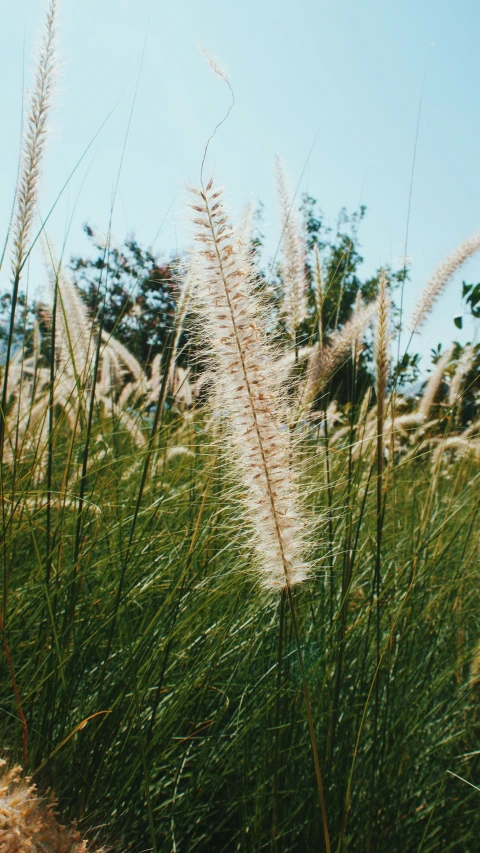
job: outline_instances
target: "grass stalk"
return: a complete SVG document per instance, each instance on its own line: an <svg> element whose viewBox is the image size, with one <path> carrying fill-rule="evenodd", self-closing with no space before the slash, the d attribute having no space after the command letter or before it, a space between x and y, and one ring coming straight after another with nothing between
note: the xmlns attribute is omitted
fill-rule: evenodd
<svg viewBox="0 0 480 853"><path fill-rule="evenodd" d="M286 587L296 646L301 675L308 724L316 777L318 793L322 819L323 833L326 853L331 853L331 848L324 792L314 725L302 651L299 634L291 586Z"/></svg>

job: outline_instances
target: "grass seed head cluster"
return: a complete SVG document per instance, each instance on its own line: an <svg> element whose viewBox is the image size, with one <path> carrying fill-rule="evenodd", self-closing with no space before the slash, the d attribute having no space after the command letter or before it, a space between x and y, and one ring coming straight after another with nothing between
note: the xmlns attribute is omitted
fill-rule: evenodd
<svg viewBox="0 0 480 853"><path fill-rule="evenodd" d="M274 360L262 321L262 306L253 288L254 280L242 243L238 241L225 211L221 192L210 182L206 189L193 191L196 254L193 263L192 300L198 311L204 340L210 356L213 369L214 397L216 405L225 416L227 436L243 491L246 514L251 523L262 584L267 588L280 590L304 580L310 571L306 558L306 523L303 517L295 474L292 446L287 424L286 405L273 374Z"/></svg>

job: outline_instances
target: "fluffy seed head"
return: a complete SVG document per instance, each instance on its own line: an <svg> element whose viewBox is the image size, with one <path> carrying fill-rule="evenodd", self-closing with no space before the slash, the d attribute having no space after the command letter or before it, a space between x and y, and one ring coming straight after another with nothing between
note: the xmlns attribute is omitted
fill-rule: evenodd
<svg viewBox="0 0 480 853"><path fill-rule="evenodd" d="M317 396L331 378L338 367L342 365L350 355L372 320L377 310L378 302L373 302L359 305L350 320L345 323L343 327L332 334L328 345L324 346L317 344L313 347L308 361L305 378L299 389L296 401L293 407L293 419L295 423L308 409Z"/></svg>
<svg viewBox="0 0 480 853"><path fill-rule="evenodd" d="M235 236L223 206L221 192L214 189L211 180L206 190L194 191L195 239L197 246L193 268L192 300L200 319L202 335L212 361L213 387L212 399L225 420L229 449L229 461L233 462L243 495L243 502L252 532L262 584L266 588L279 590L305 580L309 569L306 559L306 527L300 506L299 495L292 468L292 450L286 421L286 409L272 371L273 357L266 340L258 295L254 292L251 265L245 262L245 255Z"/></svg>
<svg viewBox="0 0 480 853"><path fill-rule="evenodd" d="M53 263L48 265L50 285L53 297L56 288L57 292L55 318L55 344L57 359L57 369L64 374L84 381L90 369L94 350L93 331L93 324L85 305L76 286L62 266L58 268L52 256L52 249L49 244L48 250Z"/></svg>
<svg viewBox="0 0 480 853"><path fill-rule="evenodd" d="M466 240L444 259L427 282L414 311L410 321L411 331L418 331L425 322L438 299L455 273L465 262L469 258L480 249L480 231L477 231L474 235Z"/></svg>
<svg viewBox="0 0 480 853"><path fill-rule="evenodd" d="M5 761L0 760L0 850L4 853L84 853L95 852L81 837L74 827L68 828L60 825L55 818L54 803L49 803L38 796L35 787L28 779L22 780L19 766L7 771ZM102 853L97 847L96 853Z"/></svg>
<svg viewBox="0 0 480 853"><path fill-rule="evenodd" d="M454 406L458 401L460 394L463 379L470 370L473 362L473 350L471 346L467 345L464 348L458 360L456 368L450 385L448 402L450 406Z"/></svg>
<svg viewBox="0 0 480 853"><path fill-rule="evenodd" d="M390 365L389 342L390 344L390 330L389 326L390 316L390 299L387 287L387 279L384 271L382 270L380 277L378 289L378 309L374 343L374 352L376 371L376 387L377 403L378 409L383 408L388 380Z"/></svg>
<svg viewBox="0 0 480 853"><path fill-rule="evenodd" d="M442 381L444 373L452 353L450 348L440 358L435 365L426 383L419 406L419 411L424 418L428 418L438 390Z"/></svg>
<svg viewBox="0 0 480 853"><path fill-rule="evenodd" d="M13 224L13 276L19 277L28 253L32 225L36 210L42 163L48 127L48 118L51 106L55 79L56 53L56 0L51 0L48 6L46 20L41 39L33 88L30 97L30 104L25 120L21 167L17 189L16 212Z"/></svg>
<svg viewBox="0 0 480 853"><path fill-rule="evenodd" d="M286 174L280 160L277 156L276 161L277 187L281 214L283 259L281 265L281 270L284 286L284 301L283 308L287 331L295 343L298 329L308 313L307 290L307 283L305 273L305 253L299 227L293 207Z"/></svg>
<svg viewBox="0 0 480 853"><path fill-rule="evenodd" d="M313 270L314 290L318 329L318 335L320 346L323 342L323 313L324 287L322 266L319 248L317 244L315 244L314 251L314 266Z"/></svg>

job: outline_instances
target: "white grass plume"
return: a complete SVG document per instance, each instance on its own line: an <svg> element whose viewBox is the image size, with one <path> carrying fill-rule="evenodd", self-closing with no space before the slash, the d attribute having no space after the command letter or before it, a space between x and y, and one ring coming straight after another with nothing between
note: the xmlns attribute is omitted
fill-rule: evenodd
<svg viewBox="0 0 480 853"><path fill-rule="evenodd" d="M296 401L292 409L294 423L309 409L319 392L324 388L335 372L348 358L374 317L378 307L378 301L373 301L357 308L350 320L345 323L341 330L337 330L331 335L329 343L325 346L315 345L312 349L308 362L304 382L300 385Z"/></svg>
<svg viewBox="0 0 480 853"><path fill-rule="evenodd" d="M48 129L48 120L55 80L56 54L56 17L57 5L56 0L51 0L47 8L47 16L41 39L34 82L30 98L30 105L25 120L21 167L17 189L16 212L13 224L13 258L12 262L14 278L18 278L24 265L29 250L32 226L36 211L43 158Z"/></svg>
<svg viewBox="0 0 480 853"><path fill-rule="evenodd" d="M179 341L184 328L185 319L189 309L192 285L194 277L193 270L190 269L181 283L176 308L175 323L169 361L170 365L169 372L167 379L168 386L171 390L174 385L177 391L182 387L182 401L189 406L193 401L194 390L185 374L177 372L184 370L176 365ZM153 359L151 365L151 373L149 383L149 402L156 402L159 398L163 381L162 360L162 354L158 353ZM178 381L181 374L182 380Z"/></svg>
<svg viewBox="0 0 480 853"><path fill-rule="evenodd" d="M413 313L410 322L411 331L419 331L431 312L435 304L458 269L476 252L480 249L480 230L463 242L451 253L447 256L437 268L427 282Z"/></svg>
<svg viewBox="0 0 480 853"><path fill-rule="evenodd" d="M105 351L114 354L138 383L145 383L146 379L145 374L141 365L137 358L130 352L127 347L111 334L102 329L102 338L105 343Z"/></svg>
<svg viewBox="0 0 480 853"><path fill-rule="evenodd" d="M189 309L190 303L193 279L192 271L189 271L181 284L179 296L176 308L176 312L174 332L172 346L171 369L175 369L179 342L183 331L186 316Z"/></svg>
<svg viewBox="0 0 480 853"><path fill-rule="evenodd" d="M359 361L363 350L364 341L363 340L363 330L358 333L358 334L353 343L353 347L352 347L355 364L358 368ZM354 312L355 314L361 310L363 305L362 293L360 289L358 289L356 294L354 306Z"/></svg>
<svg viewBox="0 0 480 853"><path fill-rule="evenodd" d="M122 372L118 358L111 348L105 347L102 355L102 359L100 375L98 382L98 390L102 397L113 397L121 382Z"/></svg>
<svg viewBox="0 0 480 853"><path fill-rule="evenodd" d="M466 344L458 360L456 368L450 384L448 402L451 407L458 403L463 379L470 370L473 362L474 353L472 347Z"/></svg>
<svg viewBox="0 0 480 853"><path fill-rule="evenodd" d="M105 396L116 396L116 392L120 391L117 398L118 409L122 410L129 402L134 402L148 394L150 389L149 383L146 374L137 358L131 353L129 349L110 333L102 329L102 338L104 345L102 352L102 364L101 383L102 393L106 392ZM111 383L110 388L107 382L103 383L105 359L109 362L113 371L110 375ZM134 378L125 384L124 378L127 373Z"/></svg>
<svg viewBox="0 0 480 853"><path fill-rule="evenodd" d="M80 415L85 409L92 386L97 331L75 284L61 266L57 270L51 246L47 243L49 278L52 299L56 289L55 328L55 375L53 389L54 404L62 408L73 433L78 430ZM50 404L50 370L41 365L39 330L34 328L34 354L24 359L24 350L20 350L10 364L9 412L5 422L6 436L4 459L10 465L25 458L28 453L35 451L36 480L41 480L46 470L46 455L48 435L48 411ZM138 361L123 344L104 331L101 338L106 342L100 352L100 374L95 386L95 401L116 415L137 445L143 445L145 440L141 427L141 420L125 411L120 403L126 387L129 396L149 393L149 388L146 376ZM189 406L189 387L186 379L178 384L179 402ZM127 372L135 379L122 390Z"/></svg>
<svg viewBox="0 0 480 853"><path fill-rule="evenodd" d="M376 374L377 418L379 424L384 422L384 404L390 368L390 355L389 351L390 337L390 299L387 287L387 279L384 271L382 270L379 281L378 290L378 308L374 342L374 354Z"/></svg>
<svg viewBox="0 0 480 853"><path fill-rule="evenodd" d="M224 210L221 191L214 190L211 180L205 190L194 190L196 258L192 301L198 313L202 332L213 365L213 398L225 419L229 446L229 459L233 463L244 497L244 505L251 527L262 583L267 589L278 590L303 581L310 571L306 559L306 528L291 467L291 444L285 421L285 407L272 374L273 358L266 340L258 297L253 291L253 279Z"/></svg>
<svg viewBox="0 0 480 853"><path fill-rule="evenodd" d="M67 374L74 379L84 383L91 367L94 347L93 336L93 324L86 307L76 286L62 266L57 266L53 259L51 245L48 249L53 264L49 266L49 277L52 301L56 286L57 292L55 315L55 347L57 359L57 372Z"/></svg>
<svg viewBox="0 0 480 853"><path fill-rule="evenodd" d="M247 252L251 251L252 236L253 230L253 224L254 208L253 203L249 200L245 205L237 230L237 238L242 245L246 248Z"/></svg>
<svg viewBox="0 0 480 853"><path fill-rule="evenodd" d="M47 17L41 40L33 88L30 97L30 105L25 120L25 127L23 135L20 167L15 195L15 206L12 224L13 249L12 258L12 290L11 309L4 366L3 385L1 396L0 447L0 466L3 455L6 423L5 419L15 314L22 271L31 249L31 233L37 205L39 185L48 126L48 117L51 105L55 71L56 0L51 0L47 10Z"/></svg>
<svg viewBox="0 0 480 853"><path fill-rule="evenodd" d="M314 291L318 330L318 336L320 345L322 345L323 339L323 316L324 286L322 265L319 248L317 244L315 244L314 251L314 260L313 273Z"/></svg>
<svg viewBox="0 0 480 853"><path fill-rule="evenodd" d="M286 175L280 159L276 156L276 168L278 195L280 207L282 231L282 249L283 259L281 263L281 270L284 287L284 295L283 310L287 331L296 346L297 331L308 314L307 289L307 282L305 274L305 252L296 215L293 209L290 192Z"/></svg>
<svg viewBox="0 0 480 853"><path fill-rule="evenodd" d="M425 419L428 418L444 375L445 370L450 360L453 351L449 348L440 358L435 365L426 383L418 409L421 414Z"/></svg>
<svg viewBox="0 0 480 853"><path fill-rule="evenodd" d="M469 431L467 430L459 435L452 436L445 438L443 437L436 440L437 446L432 453L431 463L433 468L439 463L444 455L448 451L454 451L461 457L469 455L473 455L480 460L480 440L478 438L472 438Z"/></svg>
<svg viewBox="0 0 480 853"><path fill-rule="evenodd" d="M216 58L207 52L203 45L199 44L199 49L206 62L210 68L212 72L224 82L229 83L228 71L222 66L220 64Z"/></svg>
<svg viewBox="0 0 480 853"><path fill-rule="evenodd" d="M307 345L298 349L297 353L293 350L288 351L275 360L275 372L278 384L282 384L288 381L293 370L310 356L313 350L313 346Z"/></svg>

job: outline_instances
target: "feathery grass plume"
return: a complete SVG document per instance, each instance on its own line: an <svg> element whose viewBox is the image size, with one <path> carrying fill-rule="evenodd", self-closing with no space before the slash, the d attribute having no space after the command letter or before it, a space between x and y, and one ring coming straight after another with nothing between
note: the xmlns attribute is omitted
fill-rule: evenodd
<svg viewBox="0 0 480 853"><path fill-rule="evenodd" d="M472 437L471 432L467 429L461 434L448 437L434 438L433 443L437 445L431 457L432 469L436 466L444 455L446 451L462 451L462 455L470 454L480 460L480 439L477 437Z"/></svg>
<svg viewBox="0 0 480 853"><path fill-rule="evenodd" d="M480 231L477 231L474 235L463 242L443 260L428 280L414 310L409 324L412 331L418 331L425 322L437 301L456 272L472 255L480 249Z"/></svg>
<svg viewBox="0 0 480 853"><path fill-rule="evenodd" d="M170 375L175 370L178 346L183 331L186 316L189 309L192 287L192 273L189 271L180 286L180 291L176 309L176 318L170 356Z"/></svg>
<svg viewBox="0 0 480 853"><path fill-rule="evenodd" d="M383 429L385 398L390 367L390 357L389 353L390 331L389 327L390 315L390 299L387 288L387 279L384 270L382 270L378 287L378 309L374 341L374 354L376 373L377 419L380 428L379 433Z"/></svg>
<svg viewBox="0 0 480 853"><path fill-rule="evenodd" d="M222 67L214 56L208 53L204 46L200 44L199 47L200 52L213 73L217 76L224 82L228 84L229 83L229 79L227 70L223 67Z"/></svg>
<svg viewBox="0 0 480 853"><path fill-rule="evenodd" d="M357 335L357 336L353 342L352 348L354 361L357 368L359 363L360 358L363 351L363 331ZM356 294L354 306L354 314L361 310L363 302L362 298L362 294L360 289L358 289Z"/></svg>
<svg viewBox="0 0 480 853"><path fill-rule="evenodd" d="M418 409L422 416L426 419L429 415L439 388L442 381L445 370L450 360L452 353L451 348L446 351L436 363L428 379L424 389L422 395Z"/></svg>
<svg viewBox="0 0 480 853"><path fill-rule="evenodd" d="M115 358L111 349L105 348L102 354L102 361L100 375L97 385L100 394L104 397L113 397L115 390L119 386L120 368L119 361L115 362Z"/></svg>
<svg viewBox="0 0 480 853"><path fill-rule="evenodd" d="M45 423L45 408L44 397L49 381L49 371L36 365L35 356L23 361L15 359L11 364L9 392L9 396L13 403L7 415L6 421L4 454L3 459L6 464L13 466L15 459L21 460L31 447L44 437Z"/></svg>
<svg viewBox="0 0 480 853"><path fill-rule="evenodd" d="M94 324L76 286L60 262L56 260L54 249L50 241L45 236L44 245L44 252L47 265L50 293L55 312L55 321L54 325L55 381L52 391L52 401L62 407L69 421L71 429L75 432L84 415L87 404L88 387L90 382L95 352Z"/></svg>
<svg viewBox="0 0 480 853"><path fill-rule="evenodd" d="M350 355L355 344L360 339L375 315L378 305L376 300L359 307L341 329L336 331L331 335L329 344L322 347L318 344L313 347L307 365L305 378L299 388L296 400L292 408L291 418L295 424L310 407L318 394L332 377L336 369L341 366Z"/></svg>
<svg viewBox="0 0 480 853"><path fill-rule="evenodd" d="M0 758L0 850L4 853L95 853L92 847L82 840L75 826L69 827L62 826L57 822L54 811L55 803L47 801L38 796L35 785L28 778L22 779L19 766L8 770L5 761ZM96 847L96 853L101 853L100 849Z"/></svg>
<svg viewBox="0 0 480 853"><path fill-rule="evenodd" d="M244 260L224 209L221 190L214 190L212 179L205 190L193 190L197 245L192 300L198 312L204 337L213 365L214 399L226 417L226 426L234 464L245 495L244 504L252 529L262 584L266 589L281 590L304 580L310 572L306 558L306 524L301 511L298 491L291 468L291 444L285 421L285 405L276 385L272 370L273 360L262 325L261 307L258 296L254 293L252 275Z"/></svg>
<svg viewBox="0 0 480 853"><path fill-rule="evenodd" d="M422 413L418 411L415 411L402 414L398 414L396 411L391 413L384 421L385 433L387 433L393 430L403 435L407 435L411 429L423 423L425 419ZM398 397L395 397L395 402L398 402Z"/></svg>
<svg viewBox="0 0 480 853"><path fill-rule="evenodd" d="M181 283L176 308L175 324L170 344L166 346L167 352L157 354L152 361L148 383L149 394L147 403L155 402L163 408L162 399L165 400L168 390L172 390L174 396L179 393L178 401L188 406L192 404L195 391L187 376L189 369L185 371L176 365L179 341L184 328L185 318L189 309L193 277L191 268Z"/></svg>
<svg viewBox="0 0 480 853"><path fill-rule="evenodd" d="M383 435L390 434L394 442L394 450L401 452L406 450L406 444L401 440L406 438L414 440L418 437L418 427L427 427L426 418L420 410L401 414L397 411L405 400L396 394L390 397L383 406L384 412L388 409L391 413L383 419ZM364 453L367 457L374 442L378 437L378 410L377 405L373 406L368 414L364 407L365 399L362 403L363 414L358 417L357 440L353 452L353 459ZM339 436L333 435L332 442ZM395 410L393 406L393 399L395 403Z"/></svg>
<svg viewBox="0 0 480 853"><path fill-rule="evenodd" d="M305 254L299 226L296 217L285 171L278 155L275 161L282 230L282 248L283 260L280 265L284 286L283 310L287 331L296 347L298 330L308 313L307 290L307 282L305 272Z"/></svg>
<svg viewBox="0 0 480 853"><path fill-rule="evenodd" d="M456 368L450 384L448 402L451 407L458 403L462 382L465 376L470 370L472 365L474 353L472 348L470 345L466 345L458 360Z"/></svg>
<svg viewBox="0 0 480 853"><path fill-rule="evenodd" d="M198 246L196 257L204 263L196 267L192 297L197 306L205 338L214 366L214 395L221 412L225 413L226 426L232 457L243 492L244 505L251 525L253 543L256 548L261 581L267 590L282 591L282 604L288 598L300 666L319 796L326 851L330 853L328 825L315 733L291 586L306 580L310 567L306 559L307 541L307 525L301 509L299 491L295 481L290 434L286 421L286 405L272 376L273 358L266 340L260 303L251 264L245 263L245 255L234 235L223 206L221 191L214 191L212 179L204 190L194 190L195 202L192 206L197 213L195 239Z"/></svg>
<svg viewBox="0 0 480 853"><path fill-rule="evenodd" d="M149 390L149 395L148 402L151 403L158 400L161 390L163 373L162 370L162 353L157 353L152 360L150 367Z"/></svg>
<svg viewBox="0 0 480 853"><path fill-rule="evenodd" d="M275 360L275 371L277 379L277 383L280 384L287 382L294 368L301 364L312 353L313 347L308 345L298 348L297 354L292 350L286 352Z"/></svg>
<svg viewBox="0 0 480 853"><path fill-rule="evenodd" d="M94 325L77 287L61 266L57 273L50 271L51 290L57 287L55 341L58 381L55 389L57 402L66 408L69 402L74 410L92 371L95 345L94 340ZM147 378L138 360L123 344L110 334L102 329L102 339L104 345L101 351L102 365L99 384L95 391L103 398L110 397L122 382L126 371L132 375L133 381L122 390L123 395L128 387L128 397L133 394L137 397L147 393L148 387Z"/></svg>
<svg viewBox="0 0 480 853"><path fill-rule="evenodd" d="M116 401L121 412L129 401L133 403L142 397L146 397L150 389L149 381L138 359L116 337L102 329L102 338L104 345L102 352L102 365L105 358L111 360L112 365L118 365L114 377L117 383L116 387L117 391L121 389ZM134 377L124 384L124 378L127 373ZM112 386L111 391L115 391ZM110 396L110 393L105 396Z"/></svg>
<svg viewBox="0 0 480 853"><path fill-rule="evenodd" d="M314 250L314 265L313 270L314 292L318 328L318 337L320 345L322 345L323 339L323 312L324 290L323 275L322 266L319 248L317 243L315 243Z"/></svg>
<svg viewBox="0 0 480 853"><path fill-rule="evenodd" d="M237 241L244 246L249 252L251 248L254 208L253 203L249 200L245 205L239 224L236 230Z"/></svg>
<svg viewBox="0 0 480 853"><path fill-rule="evenodd" d="M16 191L16 207L12 225L13 245L12 268L12 280L13 284L10 317L5 359L0 418L0 460L3 455L3 448L5 424L5 413L8 397L8 385L15 316L21 274L31 248L31 232L36 209L43 157L48 127L48 118L51 106L55 77L56 53L56 0L50 0L47 10L46 22L41 38L34 82L30 98L30 106L26 116L22 145L21 163Z"/></svg>
<svg viewBox="0 0 480 853"><path fill-rule="evenodd" d="M49 275L52 298L57 287L55 327L55 347L57 362L57 371L62 375L68 376L72 383L72 392L77 382L80 386L85 383L91 368L91 364L93 356L93 324L85 305L76 286L62 266L55 263L49 270Z"/></svg>
<svg viewBox="0 0 480 853"><path fill-rule="evenodd" d="M147 381L145 373L138 359L131 353L129 349L110 333L102 329L102 339L105 344L104 352L109 352L119 360L133 377L138 386L139 390L144 392L146 387Z"/></svg>
<svg viewBox="0 0 480 853"><path fill-rule="evenodd" d="M84 411L94 358L94 324L76 286L61 266L57 268L51 244L45 243L50 262L48 266L50 287L55 307L55 347L56 363L53 399L64 411L72 431L76 432L79 425L79 416ZM24 360L12 361L10 389L16 401L5 421L9 438L4 455L5 461L10 465L35 448L35 480L40 481L45 471L45 456L47 445L50 374L48 369L37 367L39 352L38 334L34 335L34 356ZM125 346L106 333L102 336L106 343L102 351L100 379L95 388L95 399L109 409L123 382L126 371L134 375L133 391L137 394L148 390L146 377L138 362ZM144 436L137 421L120 408L117 415L138 446L144 442Z"/></svg>
<svg viewBox="0 0 480 853"><path fill-rule="evenodd" d="M14 279L19 277L26 260L30 247L29 243L38 197L38 193L42 162L48 128L48 118L51 106L55 79L56 53L56 19L57 5L56 0L51 0L48 6L46 20L41 39L34 83L30 98L30 106L25 121L21 168L17 190L17 207L13 227L14 245L13 249L12 270Z"/></svg>

